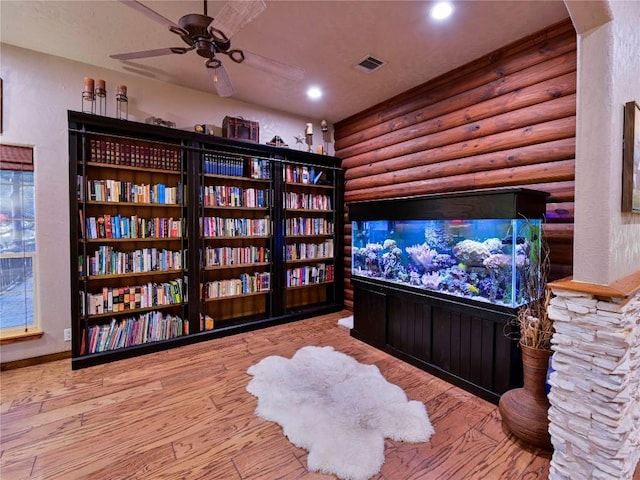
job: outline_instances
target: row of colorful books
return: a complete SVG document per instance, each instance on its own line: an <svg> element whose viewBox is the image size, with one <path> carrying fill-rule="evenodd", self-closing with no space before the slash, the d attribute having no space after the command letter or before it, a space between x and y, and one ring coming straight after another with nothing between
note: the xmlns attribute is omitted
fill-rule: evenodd
<svg viewBox="0 0 640 480"><path fill-rule="evenodd" d="M270 272L257 272L252 274L246 273L241 274L239 278L214 281L201 284L201 299L207 299L232 296L261 292L268 292L270 288Z"/></svg>
<svg viewBox="0 0 640 480"><path fill-rule="evenodd" d="M132 182L109 179L87 180L87 189L89 196L89 201L108 202L142 203L153 204L182 204L182 184L179 183L175 186L168 186L164 184L136 184Z"/></svg>
<svg viewBox="0 0 640 480"><path fill-rule="evenodd" d="M136 215L126 216L105 214L97 217L87 217L85 224L86 238L91 239L116 239L179 238L183 236L183 223L181 218L163 217L144 218ZM83 211L79 210L80 219L82 219ZM83 239L85 234L83 230Z"/></svg>
<svg viewBox="0 0 640 480"><path fill-rule="evenodd" d="M331 199L329 195L323 194L314 194L291 192L286 192L284 195L284 203L286 208L291 209L327 210L331 210Z"/></svg>
<svg viewBox="0 0 640 480"><path fill-rule="evenodd" d="M333 265L327 265L319 263L314 266L305 266L297 268L288 269L286 273L286 287L292 287L303 286L334 281L334 269Z"/></svg>
<svg viewBox="0 0 640 480"><path fill-rule="evenodd" d="M218 248L206 247L202 255L202 261L204 266L225 266L269 262L271 257L270 249L262 246L248 246L244 247L220 247Z"/></svg>
<svg viewBox="0 0 640 480"><path fill-rule="evenodd" d="M113 318L109 324L90 326L82 337L80 354L104 352L178 337L189 333L188 321L176 316L154 311L119 320Z"/></svg>
<svg viewBox="0 0 640 480"><path fill-rule="evenodd" d="M321 243L298 243L285 245L285 257L287 261L296 260L300 260L320 258L332 258L334 254L334 248L333 239L328 239Z"/></svg>
<svg viewBox="0 0 640 480"><path fill-rule="evenodd" d="M247 188L223 185L204 186L201 191L201 202L206 206L239 207L268 208L270 204L269 197L269 191L263 189Z"/></svg>
<svg viewBox="0 0 640 480"><path fill-rule="evenodd" d="M180 149L150 144L143 144L137 143L133 144L117 142L110 139L100 138L90 138L90 158L92 162L146 168L151 168L177 171L181 170L181 160Z"/></svg>
<svg viewBox="0 0 640 480"><path fill-rule="evenodd" d="M283 173L285 182L289 183L318 184L323 176L323 170L317 170L313 167L303 166L286 165Z"/></svg>
<svg viewBox="0 0 640 480"><path fill-rule="evenodd" d="M100 245L93 254L86 256L86 262L83 254L79 258L79 264L86 264L88 273L92 276L150 272L181 270L186 263L185 259L187 251L174 251L152 247L120 252L110 245Z"/></svg>
<svg viewBox="0 0 640 480"><path fill-rule="evenodd" d="M121 287L104 287L98 292L86 292L80 291L80 310L83 315L97 315L107 313L115 313L142 308L171 305L188 301L187 290L187 277L160 283L149 283L141 285Z"/></svg>
<svg viewBox="0 0 640 480"><path fill-rule="evenodd" d="M301 235L332 235L334 231L334 223L324 218L316 218L300 217L298 218L288 218L286 221L286 235L290 236Z"/></svg>
<svg viewBox="0 0 640 480"><path fill-rule="evenodd" d="M243 218L211 217L204 217L202 220L202 232L205 237L228 236L266 236L270 235L270 220L268 217L259 219Z"/></svg>

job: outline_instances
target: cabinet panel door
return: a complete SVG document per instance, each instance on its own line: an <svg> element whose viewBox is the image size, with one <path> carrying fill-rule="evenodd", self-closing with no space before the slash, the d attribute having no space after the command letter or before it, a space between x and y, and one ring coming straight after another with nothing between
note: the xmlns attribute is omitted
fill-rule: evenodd
<svg viewBox="0 0 640 480"><path fill-rule="evenodd" d="M381 347L386 344L386 338L387 298L386 294L364 290L356 287L354 290L354 330L360 334L365 340L373 345Z"/></svg>

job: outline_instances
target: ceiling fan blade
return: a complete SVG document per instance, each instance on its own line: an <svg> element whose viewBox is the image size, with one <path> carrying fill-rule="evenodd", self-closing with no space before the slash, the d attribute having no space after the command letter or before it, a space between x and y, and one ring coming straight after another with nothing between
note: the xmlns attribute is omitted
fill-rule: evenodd
<svg viewBox="0 0 640 480"><path fill-rule="evenodd" d="M170 30L177 33L183 31L179 26L170 20L156 12L150 8L143 4L135 0L120 0L120 2L138 11L152 20L166 27Z"/></svg>
<svg viewBox="0 0 640 480"><path fill-rule="evenodd" d="M275 60L253 53L243 50L244 59L241 63L257 69L295 81L299 81L303 79L305 74L303 68L291 66Z"/></svg>
<svg viewBox="0 0 640 480"><path fill-rule="evenodd" d="M183 54L193 49L194 48L178 47L170 47L166 48L157 49L142 51L125 53L121 54L110 55L110 58L121 60L129 60L152 57L165 55L172 54Z"/></svg>
<svg viewBox="0 0 640 480"><path fill-rule="evenodd" d="M229 0L222 8L211 23L211 27L221 31L230 39L234 35L266 9L266 3L262 0L245 0L241 1L235 0Z"/></svg>
<svg viewBox="0 0 640 480"><path fill-rule="evenodd" d="M226 70L223 64L221 64L217 67L207 67L208 72L218 96L223 97L228 97L234 95L234 89L232 85Z"/></svg>

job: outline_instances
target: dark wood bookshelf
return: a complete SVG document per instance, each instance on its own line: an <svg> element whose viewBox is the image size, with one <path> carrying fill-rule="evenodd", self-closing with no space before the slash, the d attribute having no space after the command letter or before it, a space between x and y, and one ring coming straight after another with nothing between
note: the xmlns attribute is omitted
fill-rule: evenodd
<svg viewBox="0 0 640 480"><path fill-rule="evenodd" d="M338 311L343 308L343 277L342 228L344 175L339 158L286 148L255 144L164 127L68 111L69 146L72 346L72 368L76 369L215 338ZM88 330L122 324L138 315L152 317L155 311L180 319L183 328L180 335L88 354ZM180 269L103 275L88 275L90 261L104 245L118 245L116 254L148 249L185 252ZM95 303L90 306L89 300L100 303L99 295L107 296L125 288L170 289L177 283L184 301L105 313L82 314L80 298L85 297L85 311L96 311ZM107 237L87 238L87 219L103 219L108 216L128 219L117 228L142 218L147 229L151 220L180 220L180 236L160 237ZM175 188L177 203L117 201L98 201L90 197L105 188L109 180L131 189L141 185ZM333 270L334 280L290 288L285 287L288 267L298 264L322 263ZM291 236L285 234L286 219L311 215L322 217L333 225L334 234ZM328 239L333 239L333 257L285 261L285 245L300 242L323 244ZM216 256L209 249L247 249L249 256L265 255L265 261L205 266L204 254ZM266 202L266 206L205 205L201 198L206 187L241 191L241 202ZM287 209L283 200L287 192L327 197L331 209ZM207 298L201 297L201 286L208 284L217 289L216 282L242 283L246 293ZM204 216L244 226L232 235L204 236ZM286 182L286 174L296 169L300 172L313 172L318 183ZM242 228L253 221L250 232L264 220L269 235L242 235ZM213 329L200 328L205 316L213 318ZM117 344L117 340L107 337L107 344ZM151 299L156 290L146 290ZM249 291L258 285L265 290ZM115 198L126 198L127 192Z"/></svg>

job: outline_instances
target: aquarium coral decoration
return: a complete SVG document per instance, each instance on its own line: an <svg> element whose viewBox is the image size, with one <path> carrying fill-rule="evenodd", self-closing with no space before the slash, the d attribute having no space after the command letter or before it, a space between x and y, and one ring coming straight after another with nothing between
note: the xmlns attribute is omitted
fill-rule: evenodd
<svg viewBox="0 0 640 480"><path fill-rule="evenodd" d="M436 290L441 282L441 278L438 272L432 272L429 274L424 273L421 279L421 285L429 289Z"/></svg>
<svg viewBox="0 0 640 480"><path fill-rule="evenodd" d="M430 267L434 258L439 254L436 250L432 249L425 243L419 245L414 245L410 247L406 247L405 249L415 263L421 266L426 269Z"/></svg>
<svg viewBox="0 0 640 480"><path fill-rule="evenodd" d="M457 243L453 249L453 252L457 259L467 265L482 265L484 260L492 254L484 242L480 242L468 239Z"/></svg>

